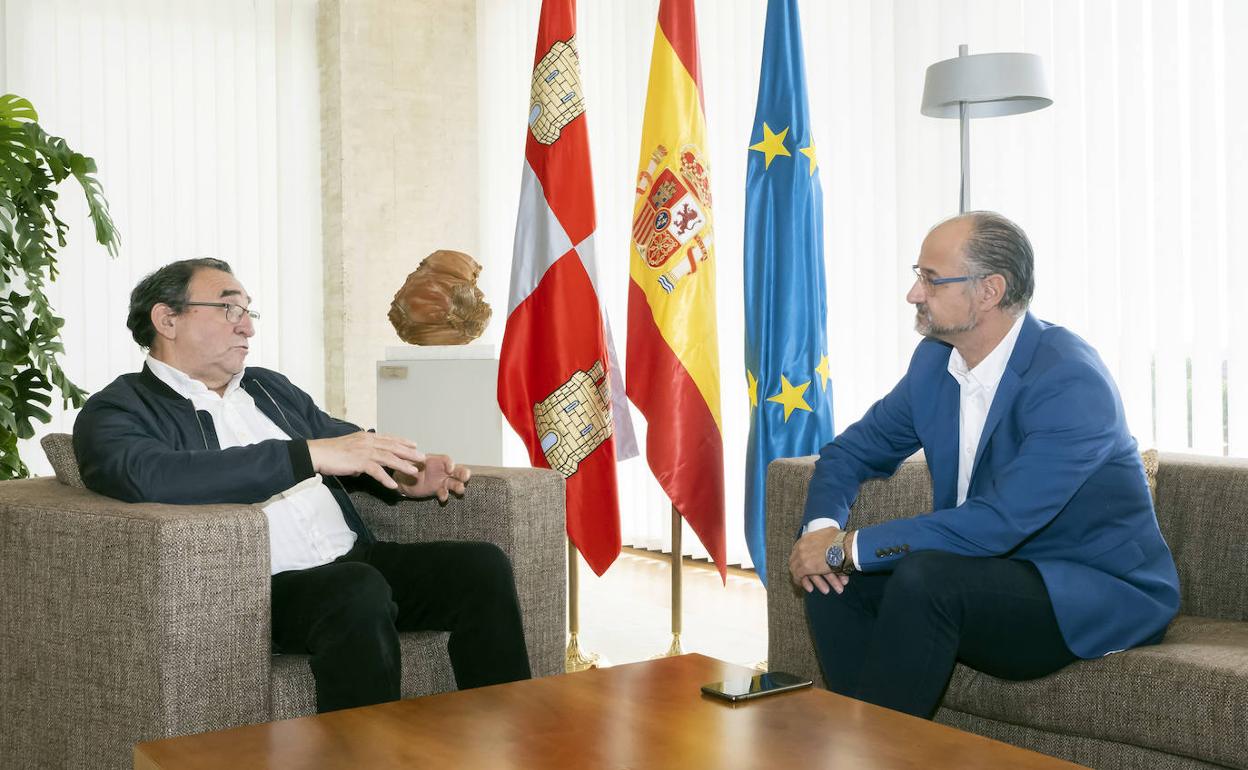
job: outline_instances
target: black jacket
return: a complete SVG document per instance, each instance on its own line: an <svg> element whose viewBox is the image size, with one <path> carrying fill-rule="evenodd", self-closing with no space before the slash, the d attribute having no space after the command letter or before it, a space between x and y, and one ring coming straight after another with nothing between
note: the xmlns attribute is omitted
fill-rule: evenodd
<svg viewBox="0 0 1248 770"><path fill-rule="evenodd" d="M275 371L248 366L240 384L252 397L258 409L291 437L291 441L274 439L222 450L209 412L195 410L192 402L175 392L145 366L140 373L123 375L89 398L74 424L73 444L84 484L95 492L129 502L155 502L177 504L239 503L252 504L264 501L315 474L307 443L309 439L337 437L361 430L356 425L331 417L316 406L311 397ZM348 525L364 543L374 539L350 501L347 488L364 488L388 500L397 497L369 477L325 477L324 481L340 505Z"/></svg>

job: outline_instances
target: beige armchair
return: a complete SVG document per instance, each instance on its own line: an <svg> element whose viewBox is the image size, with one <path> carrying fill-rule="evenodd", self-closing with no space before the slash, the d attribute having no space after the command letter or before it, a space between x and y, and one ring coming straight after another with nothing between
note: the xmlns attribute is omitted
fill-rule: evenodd
<svg viewBox="0 0 1248 770"><path fill-rule="evenodd" d="M68 434L54 434L42 442L58 477L0 482L0 768L129 767L135 742L311 714L314 710L314 689L306 655L272 655L270 635L269 558L266 520L259 506L126 504L83 489ZM392 506L365 494L352 495L359 512L378 538L400 541L481 540L497 543L513 563L533 675L562 673L564 663L566 566L564 484L560 474L546 470L476 467L466 495L440 507L436 501L406 500ZM444 633L402 634L404 698L454 690Z"/></svg>

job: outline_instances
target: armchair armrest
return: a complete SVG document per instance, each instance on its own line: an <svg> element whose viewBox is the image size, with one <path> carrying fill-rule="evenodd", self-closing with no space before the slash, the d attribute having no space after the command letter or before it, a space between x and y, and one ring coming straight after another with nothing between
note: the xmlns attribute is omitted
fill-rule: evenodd
<svg viewBox="0 0 1248 770"><path fill-rule="evenodd" d="M567 558L564 480L558 472L542 469L471 466L473 475L462 498L453 497L443 506L434 498L387 503L366 493L352 493L352 499L365 522L379 539L400 542L423 542L445 540L490 542L499 546L512 562L532 671L535 678L564 672L566 643L566 569Z"/></svg>
<svg viewBox="0 0 1248 770"><path fill-rule="evenodd" d="M133 742L267 720L270 655L269 556L266 519L259 507L240 505L180 506L124 503L47 478L0 483L0 661L0 710L7 722L0 741L0 766L129 765Z"/></svg>

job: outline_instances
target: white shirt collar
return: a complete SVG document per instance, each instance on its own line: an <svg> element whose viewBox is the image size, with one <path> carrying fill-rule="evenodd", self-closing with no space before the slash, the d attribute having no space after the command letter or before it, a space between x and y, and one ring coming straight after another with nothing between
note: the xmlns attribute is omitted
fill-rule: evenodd
<svg viewBox="0 0 1248 770"><path fill-rule="evenodd" d="M202 382L193 378L168 364L155 358L149 354L146 358L145 363L155 376L170 387L182 397L190 399L207 396L218 397L216 393L210 389ZM238 388L244 373L240 372L231 378L225 390L224 396L228 397Z"/></svg>
<svg viewBox="0 0 1248 770"><path fill-rule="evenodd" d="M1004 373L1017 341L1026 313L1022 313L1016 320L1005 336L991 352L973 369L969 369L964 358L956 348L951 352L947 367L950 374L961 384L983 387L990 391L995 390Z"/></svg>

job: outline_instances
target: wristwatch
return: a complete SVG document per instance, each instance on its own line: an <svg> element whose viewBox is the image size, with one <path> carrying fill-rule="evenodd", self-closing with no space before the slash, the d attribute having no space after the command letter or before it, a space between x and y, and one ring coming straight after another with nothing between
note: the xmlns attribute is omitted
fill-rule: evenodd
<svg viewBox="0 0 1248 770"><path fill-rule="evenodd" d="M844 530L840 530L826 552L825 560L832 572L838 574L847 574L855 571L851 554L846 544L846 540L849 533Z"/></svg>

